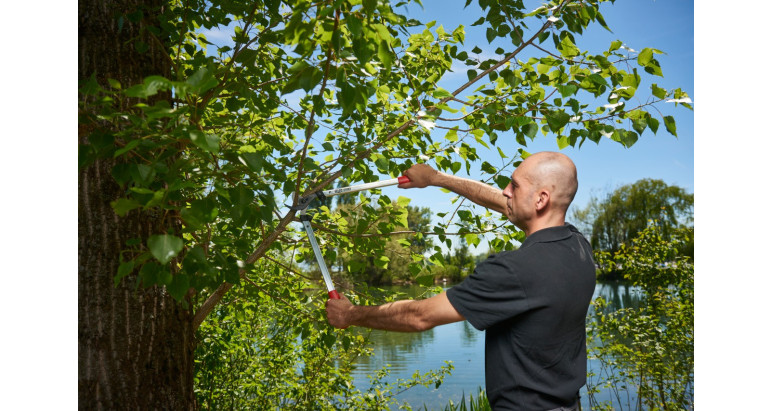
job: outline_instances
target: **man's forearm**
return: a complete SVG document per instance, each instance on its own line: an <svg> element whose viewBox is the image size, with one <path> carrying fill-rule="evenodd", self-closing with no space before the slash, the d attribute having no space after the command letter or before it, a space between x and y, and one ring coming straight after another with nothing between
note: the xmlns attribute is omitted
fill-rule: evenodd
<svg viewBox="0 0 771 411"><path fill-rule="evenodd" d="M338 328L347 328L351 325L392 331L411 332L424 331L439 325L465 320L451 304L445 292L439 294L423 300L403 300L376 306L355 306L344 296L340 299L329 299L326 304L327 316L330 324Z"/></svg>
<svg viewBox="0 0 771 411"><path fill-rule="evenodd" d="M505 214L506 201L501 190L481 182L455 176L439 172L433 179L433 185L445 188L462 196L483 207Z"/></svg>
<svg viewBox="0 0 771 411"><path fill-rule="evenodd" d="M411 332L423 331L433 327L425 319L421 312L420 301L416 300L402 300L378 306L352 306L349 319L351 325L390 331Z"/></svg>

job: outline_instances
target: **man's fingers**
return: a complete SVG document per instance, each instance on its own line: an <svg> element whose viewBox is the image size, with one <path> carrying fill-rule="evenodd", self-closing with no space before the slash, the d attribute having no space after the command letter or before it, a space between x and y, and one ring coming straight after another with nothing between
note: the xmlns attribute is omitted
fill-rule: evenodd
<svg viewBox="0 0 771 411"><path fill-rule="evenodd" d="M349 324L347 322L345 314L349 306L353 305L345 296L341 294L339 299L328 299L326 302L326 310L328 322L334 327L342 329L348 328Z"/></svg>
<svg viewBox="0 0 771 411"><path fill-rule="evenodd" d="M431 167L425 164L415 164L405 171L404 175L410 179L410 182L398 185L399 188L424 188L431 184L431 179L437 172Z"/></svg>

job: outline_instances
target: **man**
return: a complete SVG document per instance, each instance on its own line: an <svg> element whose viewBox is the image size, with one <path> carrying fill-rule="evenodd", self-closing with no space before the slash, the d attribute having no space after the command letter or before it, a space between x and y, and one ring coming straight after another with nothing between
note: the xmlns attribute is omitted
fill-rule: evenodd
<svg viewBox="0 0 771 411"><path fill-rule="evenodd" d="M440 294L424 300L404 300L377 306L354 306L346 298L327 301L327 318L334 327L345 328L352 325L394 331L423 331L442 324L467 320L476 328L486 332L485 349L486 392L493 410L531 410L578 409L578 390L586 383L586 347L585 318L595 285L595 267L589 242L571 225L565 223L565 215L577 189L577 172L572 160L560 153L542 152L526 158L512 175L510 184L502 191L482 183L441 173L426 165L415 165L405 172L412 182L398 186L402 188L444 187L481 205L505 214L512 223L525 232L526 238L518 250L493 255L476 267L474 273L460 284Z"/></svg>

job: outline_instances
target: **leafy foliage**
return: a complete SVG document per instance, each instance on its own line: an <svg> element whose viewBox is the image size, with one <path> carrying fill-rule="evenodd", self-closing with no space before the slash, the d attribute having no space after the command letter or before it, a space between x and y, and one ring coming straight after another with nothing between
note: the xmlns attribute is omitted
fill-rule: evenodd
<svg viewBox="0 0 771 411"><path fill-rule="evenodd" d="M454 367L449 363L438 371L416 372L410 379L386 382L390 370L383 368L372 377L369 388L355 387L350 373L355 357L371 355L367 333L352 333L334 329L326 323L321 305L298 281L284 282L285 286L279 289L269 288L272 281L278 281L284 273L260 263L260 278L253 281L246 277L252 287L241 287L230 293L199 329L198 336L202 343L198 346L195 357L196 393L198 404L204 409L286 409L319 410L349 409L380 410L399 405L397 394L418 385L438 387Z"/></svg>
<svg viewBox="0 0 771 411"><path fill-rule="evenodd" d="M598 298L593 302L594 312L589 319L588 334L595 344L589 344L589 356L600 363L602 369L598 375L590 376L587 385L593 409L693 409L694 394L694 267L691 258L677 254L678 243L690 241L694 230L682 228L674 230L671 240L664 240L660 225L652 225L640 232L629 246L624 245L617 253L598 252L596 258L606 266L620 265L627 279L640 289L643 297L640 308L625 308L608 313L604 299ZM598 403L593 396L601 389L611 390L616 400L609 403ZM624 403L623 398L632 398Z"/></svg>

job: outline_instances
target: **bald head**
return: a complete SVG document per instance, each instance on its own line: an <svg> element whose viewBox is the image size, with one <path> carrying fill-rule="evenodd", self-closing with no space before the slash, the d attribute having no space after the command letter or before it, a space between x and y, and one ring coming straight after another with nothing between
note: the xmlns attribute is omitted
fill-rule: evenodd
<svg viewBox="0 0 771 411"><path fill-rule="evenodd" d="M524 173L523 177L529 180L536 190L543 189L547 189L551 194L551 199L552 205L566 213L568 208L576 193L578 185L576 167L570 158L563 154L555 152L540 152L530 156L521 163L519 167Z"/></svg>

